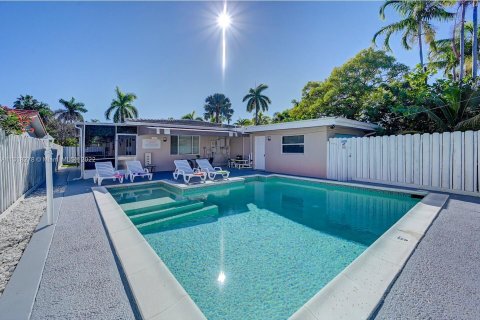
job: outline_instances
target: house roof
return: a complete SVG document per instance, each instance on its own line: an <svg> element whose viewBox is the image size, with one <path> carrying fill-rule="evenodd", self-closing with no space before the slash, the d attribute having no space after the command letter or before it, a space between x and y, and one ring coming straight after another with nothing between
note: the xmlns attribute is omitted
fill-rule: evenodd
<svg viewBox="0 0 480 320"><path fill-rule="evenodd" d="M237 127L232 125L221 124L204 121L199 120L179 119L127 119L126 122L128 124L157 125L168 126L191 127L215 128L224 129L232 129Z"/></svg>
<svg viewBox="0 0 480 320"><path fill-rule="evenodd" d="M20 117L27 118L31 119L30 127L34 129L33 133L27 131L28 134L35 137L42 138L47 135L47 131L45 126L40 116L38 111L34 110L29 110L15 109L5 108L6 112L13 113ZM27 129L29 128L24 128Z"/></svg>
<svg viewBox="0 0 480 320"><path fill-rule="evenodd" d="M366 131L374 131L380 127L378 125L344 118L340 117L324 117L322 118L278 123L265 125L251 126L246 127L242 128L244 133L248 133L279 130L296 129L315 127L326 126L334 126L358 129Z"/></svg>
<svg viewBox="0 0 480 320"><path fill-rule="evenodd" d="M219 124L197 120L179 119L127 119L125 123L118 124L112 123L81 123L85 125L127 125L146 126L151 128L166 129L188 130L189 129L201 131L236 132L245 134L257 132L292 129L296 129L326 126L334 126L358 129L366 131L374 131L380 127L375 124L352 120L340 117L324 117L322 118L296 121L254 126L240 127L232 125Z"/></svg>

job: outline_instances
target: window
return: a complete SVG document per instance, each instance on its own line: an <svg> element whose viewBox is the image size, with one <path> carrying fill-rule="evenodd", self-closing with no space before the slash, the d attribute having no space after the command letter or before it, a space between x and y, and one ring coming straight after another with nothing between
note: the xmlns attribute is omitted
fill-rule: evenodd
<svg viewBox="0 0 480 320"><path fill-rule="evenodd" d="M94 163L96 162L111 161L114 166L115 160L115 126L93 125L87 125L85 128L85 155L84 153L85 158L84 167L86 170L95 169Z"/></svg>
<svg viewBox="0 0 480 320"><path fill-rule="evenodd" d="M199 136L171 136L171 147L170 152L172 155L195 154L199 154Z"/></svg>
<svg viewBox="0 0 480 320"><path fill-rule="evenodd" d="M128 134L119 134L117 140L118 138L118 156L132 156L136 155L136 139L137 139L136 135Z"/></svg>
<svg viewBox="0 0 480 320"><path fill-rule="evenodd" d="M282 152L285 153L299 153L303 154L304 152L304 135L297 135L295 136L283 136L282 139Z"/></svg>

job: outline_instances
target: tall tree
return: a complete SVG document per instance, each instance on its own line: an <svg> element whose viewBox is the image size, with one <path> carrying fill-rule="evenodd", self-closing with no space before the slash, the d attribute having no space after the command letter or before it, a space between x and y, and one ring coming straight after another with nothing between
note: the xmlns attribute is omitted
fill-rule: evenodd
<svg viewBox="0 0 480 320"><path fill-rule="evenodd" d="M20 95L16 100L13 105L14 109L29 110L34 110L39 112L40 116L44 122L47 123L49 119L53 114L53 113L47 103L41 102L34 98L30 95Z"/></svg>
<svg viewBox="0 0 480 320"><path fill-rule="evenodd" d="M403 32L402 37L402 46L409 51L412 48L412 44L416 41L419 48L419 53L420 65L424 68L423 49L423 41L430 43L434 40L435 34L435 30L431 23L432 20L437 20L444 21L453 18L453 14L444 10L449 1L427 0L419 1L405 0L388 0L380 7L380 17L385 20L385 10L389 7L393 7L400 15L403 19L399 21L381 28L373 37L374 44L380 35L385 35L384 42L384 49L391 51L389 43L391 35L398 32Z"/></svg>
<svg viewBox="0 0 480 320"><path fill-rule="evenodd" d="M247 111L250 112L255 111L255 125L259 125L259 112L264 111L262 112L268 111L268 106L271 102L270 98L263 94L264 89L265 91L269 87L265 84L261 84L254 88L250 88L248 94L243 97L243 102L247 101Z"/></svg>
<svg viewBox="0 0 480 320"><path fill-rule="evenodd" d="M215 123L221 123L222 119L226 118L231 109L233 115L233 111L231 108L231 104L230 99L223 94L216 93L209 96L205 99L204 111L205 109L204 118L205 120L209 120L213 118ZM231 114L230 117L231 119Z"/></svg>
<svg viewBox="0 0 480 320"><path fill-rule="evenodd" d="M453 84L446 80L439 80L434 86L435 93L441 101L437 107L424 109L428 116L436 123L438 131L476 130L480 130L480 91L466 83L461 86Z"/></svg>
<svg viewBox="0 0 480 320"><path fill-rule="evenodd" d="M264 113L260 111L253 120L257 121L256 125L264 125L269 124L273 121L272 120L268 115L262 114Z"/></svg>
<svg viewBox="0 0 480 320"><path fill-rule="evenodd" d="M244 118L239 118L234 124L234 125L239 126L247 126L252 125L252 121L250 119Z"/></svg>
<svg viewBox="0 0 480 320"><path fill-rule="evenodd" d="M452 38L436 40L430 48L429 57L429 64L438 69L444 70L444 75L451 75L452 80L457 81L460 73L460 54L458 48L460 45L460 31L457 27ZM467 22L464 27L465 31L464 39L465 55L465 62L464 67L465 73L471 73L473 76L473 65L474 65L472 53L474 52L475 30L478 36L478 25L475 29L472 22Z"/></svg>
<svg viewBox="0 0 480 320"><path fill-rule="evenodd" d="M369 95L382 85L393 81L402 79L408 71L408 67L397 62L394 57L388 55L383 51L368 48L361 51L354 57L346 62L342 65L334 69L328 78L320 82L309 82L303 90L301 102L289 112L292 120L297 120L317 118L323 116L339 116L357 120L367 120L374 121L379 119L365 119L365 110L368 106Z"/></svg>
<svg viewBox="0 0 480 320"><path fill-rule="evenodd" d="M56 117L60 120L64 122L71 123L78 121L84 121L82 114L88 111L85 107L84 103L76 101L74 97L69 100L59 99L59 103L63 105L64 109L60 109L55 112Z"/></svg>
<svg viewBox="0 0 480 320"><path fill-rule="evenodd" d="M465 69L464 70L465 60L465 17L466 7L468 3L467 0L460 0L459 3L461 13L460 18L460 68L459 81L462 82L464 77Z"/></svg>
<svg viewBox="0 0 480 320"><path fill-rule="evenodd" d="M200 117L197 117L195 111L190 112L192 113L188 113L181 117L181 119L190 120L195 120L202 121L204 120Z"/></svg>
<svg viewBox="0 0 480 320"><path fill-rule="evenodd" d="M473 29L473 33L472 54L472 80L476 80L477 75L478 61L478 11L478 0L474 0L472 1L473 9L472 19Z"/></svg>
<svg viewBox="0 0 480 320"><path fill-rule="evenodd" d="M113 121L116 123L121 123L125 122L125 119L130 118L138 118L138 112L137 108L133 104L134 100L138 97L133 93L125 93L120 90L118 85L115 90L116 96L112 101L110 107L106 110L105 115L106 119L109 120L113 112Z"/></svg>

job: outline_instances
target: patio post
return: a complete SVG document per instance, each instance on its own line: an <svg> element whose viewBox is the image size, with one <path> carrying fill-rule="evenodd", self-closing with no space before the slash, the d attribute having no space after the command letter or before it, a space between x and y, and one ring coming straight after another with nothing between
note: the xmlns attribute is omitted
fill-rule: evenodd
<svg viewBox="0 0 480 320"><path fill-rule="evenodd" d="M54 140L49 134L43 140L45 147L45 151L44 156L45 154L46 178L46 184L47 206L47 225L53 225L53 183L52 160L52 145L51 145Z"/></svg>

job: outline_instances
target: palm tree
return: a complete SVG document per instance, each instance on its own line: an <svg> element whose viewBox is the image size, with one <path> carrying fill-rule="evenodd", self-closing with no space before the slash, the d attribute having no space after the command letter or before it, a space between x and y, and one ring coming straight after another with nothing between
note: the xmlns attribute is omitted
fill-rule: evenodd
<svg viewBox="0 0 480 320"><path fill-rule="evenodd" d="M232 117L234 112L233 107L232 109L231 104L227 109L226 107L225 113L225 117L224 115L226 122L227 120L227 124L230 124L231 120L232 122Z"/></svg>
<svg viewBox="0 0 480 320"><path fill-rule="evenodd" d="M477 75L478 61L478 12L478 0L474 0L472 1L473 9L473 15L472 19L473 29L473 33L472 54L472 59L473 57L472 66L472 80L476 80Z"/></svg>
<svg viewBox="0 0 480 320"><path fill-rule="evenodd" d="M255 125L259 125L259 118L258 116L260 111L268 111L268 106L271 102L270 98L261 93L269 87L265 84L261 84L255 88L250 88L248 94L244 96L242 102L247 101L247 111L250 112L255 111Z"/></svg>
<svg viewBox="0 0 480 320"><path fill-rule="evenodd" d="M459 81L462 82L464 75L465 69L464 71L465 57L465 13L467 4L467 0L459 0L459 4L461 11L460 32L460 68Z"/></svg>
<svg viewBox="0 0 480 320"><path fill-rule="evenodd" d="M442 39L434 41L430 47L429 58L429 64L435 67L435 68L444 70L444 75L451 74L453 80L457 82L460 72L460 54L456 48L460 46L460 35L459 37L460 30L456 29L455 33L451 39ZM465 32L464 41L464 56L464 68L465 72L472 73L473 77L474 57L472 55L474 51L475 33L478 34L478 25L475 29L473 23L467 22L464 27ZM477 51L477 58L478 56L478 49Z"/></svg>
<svg viewBox="0 0 480 320"><path fill-rule="evenodd" d="M253 120L257 121L256 125L263 125L270 124L272 122L271 118L267 115L266 115L261 112L260 112L255 116L257 117L251 120Z"/></svg>
<svg viewBox="0 0 480 320"><path fill-rule="evenodd" d="M105 115L106 119L110 120L111 115L113 112L113 121L116 123L121 123L125 122L125 119L130 118L138 118L138 111L136 107L132 103L138 97L133 93L125 93L120 90L118 85L115 90L116 94L116 98L112 100L110 107L106 110Z"/></svg>
<svg viewBox="0 0 480 320"><path fill-rule="evenodd" d="M275 112L273 115L272 123L278 123L292 121L290 114L289 109L288 109L281 112Z"/></svg>
<svg viewBox="0 0 480 320"><path fill-rule="evenodd" d="M451 2L449 1L423 0L424 1L387 0L380 8L380 18L385 19L385 9L391 6L400 13L403 19L395 23L386 26L380 29L373 37L374 44L378 36L385 35L384 42L384 49L391 51L389 44L391 35L398 32L403 32L402 39L402 44L405 49L411 50L411 44L417 41L419 48L420 65L424 68L423 51L423 36L426 43L432 43L435 36L435 30L430 22L433 20L439 20L444 21L453 18L453 14L443 8Z"/></svg>
<svg viewBox="0 0 480 320"><path fill-rule="evenodd" d="M234 124L234 125L239 126L247 126L252 125L252 121L250 119L244 118L239 118Z"/></svg>
<svg viewBox="0 0 480 320"><path fill-rule="evenodd" d="M204 120L200 117L196 117L196 112L194 111L190 112L192 113L188 113L181 117L181 119L190 120L195 120L202 121Z"/></svg>
<svg viewBox="0 0 480 320"><path fill-rule="evenodd" d="M437 69L444 70L444 75L446 76L450 74L455 82L458 76L458 72L457 71L459 63L459 59L452 47L456 44L455 43L454 39L441 39L437 40L431 45L429 53L429 64Z"/></svg>
<svg viewBox="0 0 480 320"><path fill-rule="evenodd" d="M430 118L435 122L439 131L474 130L480 130L480 91L479 91L467 84L460 86L451 85L450 83L444 81L444 84L437 88L440 106L439 110L425 109L425 111Z"/></svg>
<svg viewBox="0 0 480 320"><path fill-rule="evenodd" d="M227 118L227 117L231 109L233 115L233 111L231 108L231 104L230 99L223 94L217 93L209 96L205 100L204 111L205 109L204 118L205 120L209 120L213 118L215 123L221 123L223 118ZM230 117L231 119L231 114Z"/></svg>
<svg viewBox="0 0 480 320"><path fill-rule="evenodd" d="M49 118L53 115L53 113L47 103L41 102L34 98L30 95L20 95L16 100L13 105L14 109L29 110L34 110L39 112L40 116L45 123L47 123Z"/></svg>
<svg viewBox="0 0 480 320"><path fill-rule="evenodd" d="M70 123L78 121L84 121L82 114L88 111L85 107L84 103L76 101L73 97L69 100L60 99L58 103L61 103L65 109L60 109L55 112L56 117L60 120L64 122Z"/></svg>

